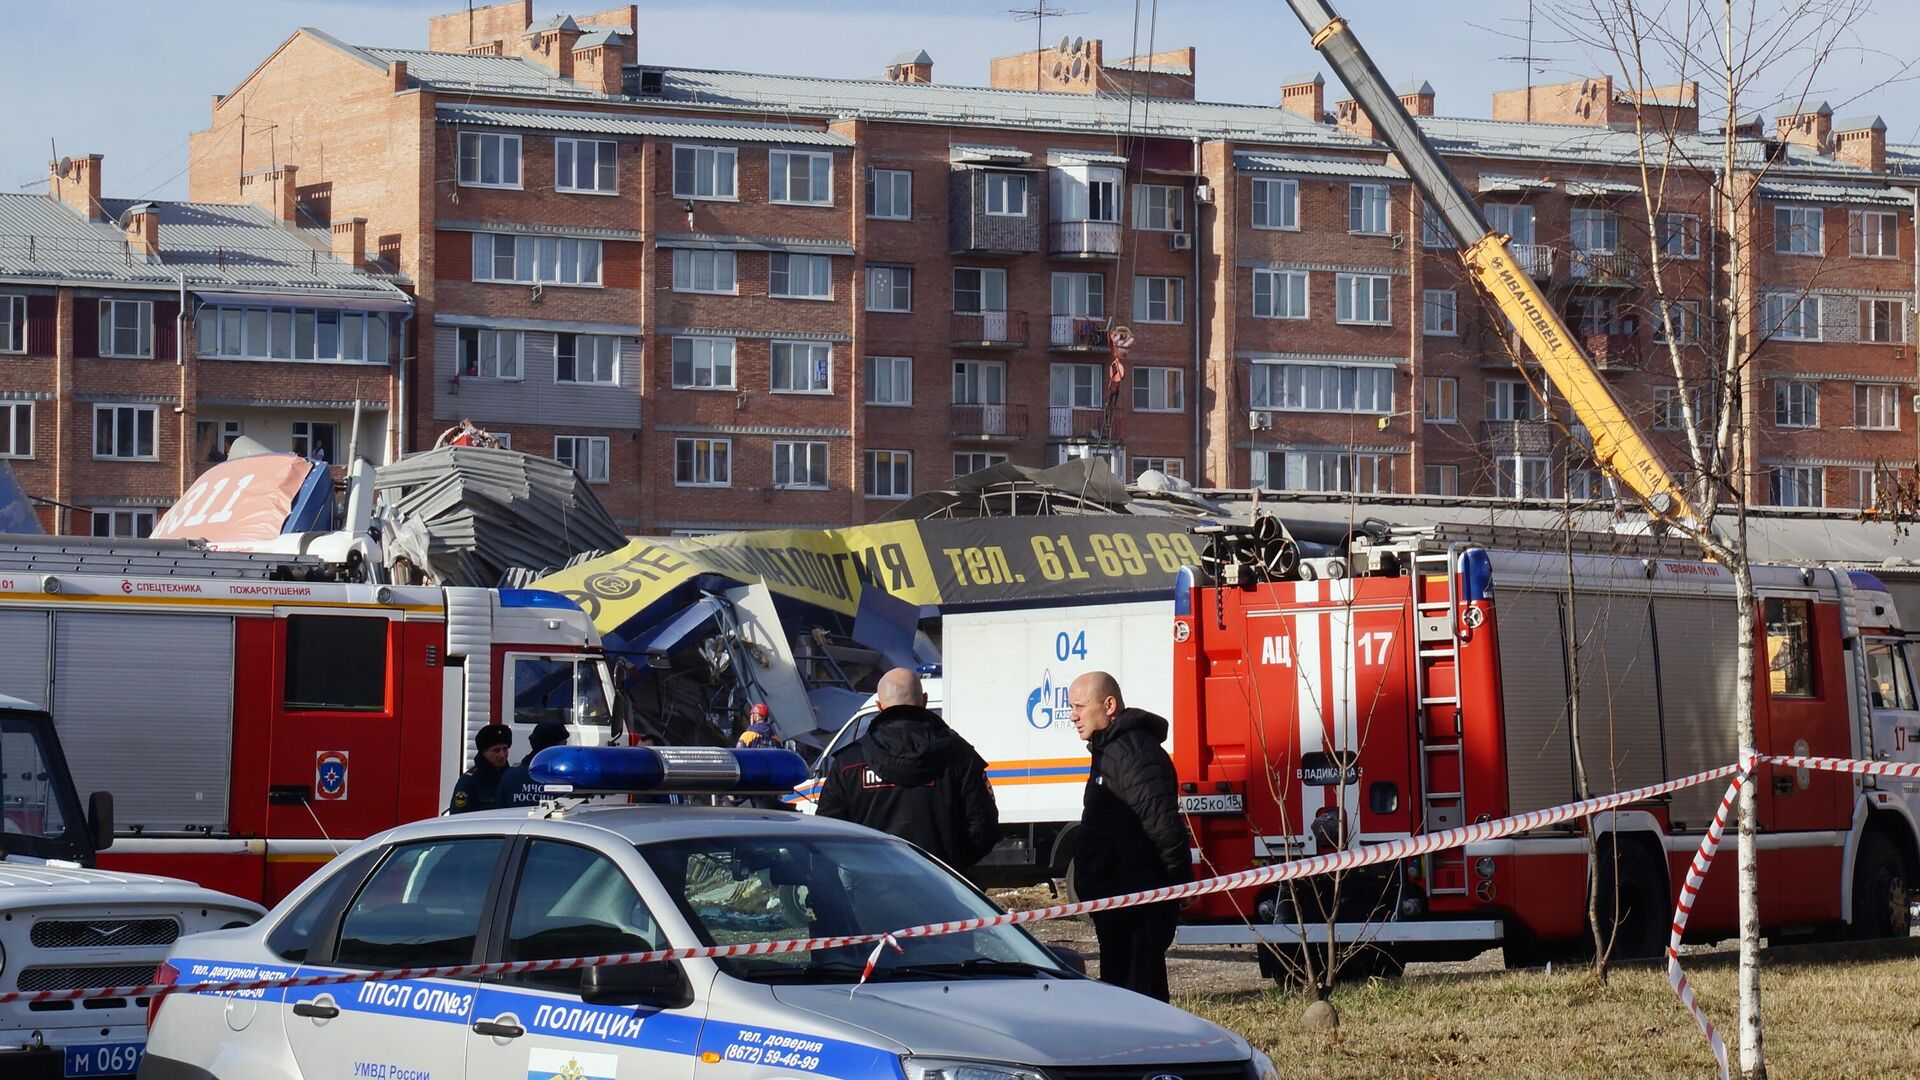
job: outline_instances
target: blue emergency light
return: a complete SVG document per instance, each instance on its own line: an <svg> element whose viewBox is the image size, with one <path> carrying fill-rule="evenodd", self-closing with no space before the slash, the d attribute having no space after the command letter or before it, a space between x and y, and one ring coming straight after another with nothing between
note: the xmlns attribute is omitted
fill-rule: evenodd
<svg viewBox="0 0 1920 1080"><path fill-rule="evenodd" d="M767 748L729 749L710 747L599 747L557 746L542 750L531 760L530 777L556 794L714 794L785 793L811 778L805 759L791 750Z"/></svg>

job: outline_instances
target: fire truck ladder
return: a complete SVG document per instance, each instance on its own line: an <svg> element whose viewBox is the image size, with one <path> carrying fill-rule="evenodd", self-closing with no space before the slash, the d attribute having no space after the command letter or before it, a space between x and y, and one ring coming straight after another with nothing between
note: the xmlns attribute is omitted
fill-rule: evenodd
<svg viewBox="0 0 1920 1080"><path fill-rule="evenodd" d="M134 577L195 577L303 580L326 577L330 571L318 557L300 554L210 550L200 541L91 538L87 537L0 534L0 572L31 574L81 573Z"/></svg>
<svg viewBox="0 0 1920 1080"><path fill-rule="evenodd" d="M1435 832L1464 825L1465 813L1459 677L1457 561L1466 544L1455 543L1444 552L1417 552L1413 558L1414 615L1417 640L1415 669L1424 829ZM1467 890L1466 860L1462 848L1430 855L1426 874L1430 894L1464 894Z"/></svg>

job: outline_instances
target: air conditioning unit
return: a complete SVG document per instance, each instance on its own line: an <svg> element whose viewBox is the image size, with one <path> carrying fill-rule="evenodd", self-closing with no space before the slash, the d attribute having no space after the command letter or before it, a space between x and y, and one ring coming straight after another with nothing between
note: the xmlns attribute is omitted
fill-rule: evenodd
<svg viewBox="0 0 1920 1080"><path fill-rule="evenodd" d="M1191 250L1194 238L1188 233L1175 233L1170 238L1171 249L1175 251L1182 251Z"/></svg>
<svg viewBox="0 0 1920 1080"><path fill-rule="evenodd" d="M1248 425L1250 430L1270 430L1272 425L1272 413L1262 410L1249 410L1248 415Z"/></svg>
<svg viewBox="0 0 1920 1080"><path fill-rule="evenodd" d="M1213 191L1212 186L1204 182L1196 185L1194 189L1194 199L1197 204L1210 204L1213 200Z"/></svg>

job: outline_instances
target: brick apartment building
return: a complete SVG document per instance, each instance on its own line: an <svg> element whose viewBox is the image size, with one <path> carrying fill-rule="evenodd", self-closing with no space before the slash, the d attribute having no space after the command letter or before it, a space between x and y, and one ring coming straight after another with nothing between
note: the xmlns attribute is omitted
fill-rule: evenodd
<svg viewBox="0 0 1920 1080"><path fill-rule="evenodd" d="M254 203L145 202L102 197L103 159L98 154L53 164L46 194L0 194L0 451L51 531L108 537L146 536L159 515L241 435L273 448L341 462L354 444L362 456L384 461L400 443L388 419L405 368L395 363L411 301L365 253L364 220L342 214L324 228L295 221L292 170L246 177L247 186L272 189Z"/></svg>
<svg viewBox="0 0 1920 1080"><path fill-rule="evenodd" d="M211 125L191 137L195 199L252 200L278 189L243 182L296 167L301 214L365 216L373 249L413 282L417 305L410 385L399 407L411 449L463 417L577 466L627 528L655 532L866 521L905 496L997 460L1046 465L1070 453L1106 453L1127 476L1155 467L1208 485L1517 495L1598 494L1601 486L1516 376L1503 327L1481 305L1364 116L1312 76L1285 80L1277 106L1197 102L1193 49L1109 61L1097 40L994 60L991 88L938 84L926 52L900 54L872 81L674 68L642 56L637 8L536 20L529 0L433 18L427 51L354 46L303 28L212 106ZM1912 464L1914 203L1920 148L1888 147L1878 120L1835 121L1825 108L1741 128L1741 226L1757 250L1746 309L1775 331L1748 385L1756 501L1854 506L1882 463ZM1439 117L1431 86L1405 86L1403 99L1565 311L1631 408L1678 450L1676 395L1652 310L1632 102L1603 78L1496 96L1492 120ZM1679 332L1700 365L1720 296L1721 210L1706 195L1717 135L1701 131L1695 90L1682 85L1644 102L1681 161L1658 187L1670 293L1680 282ZM1109 410L1104 365L1112 325L1132 329L1129 381Z"/></svg>

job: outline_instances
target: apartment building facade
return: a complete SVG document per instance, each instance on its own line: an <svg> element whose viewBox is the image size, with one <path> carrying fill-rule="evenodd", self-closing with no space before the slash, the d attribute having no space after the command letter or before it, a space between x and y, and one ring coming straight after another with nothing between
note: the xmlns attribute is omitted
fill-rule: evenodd
<svg viewBox="0 0 1920 1080"><path fill-rule="evenodd" d="M1317 76L1287 80L1278 107L1196 102L1191 49L1109 62L1097 42L1075 42L994 62L992 88L938 84L927 53L902 53L873 81L672 68L642 61L636 8L536 21L527 0L432 19L427 51L359 47L302 29L213 107L210 127L193 135L192 194L199 199L245 198L241 177L296 166L302 213L364 215L374 249L414 281L418 310L406 411L411 448L463 417L577 467L627 528L659 532L864 522L910 495L999 460L1041 466L1073 454L1104 454L1128 477L1150 467L1210 486L1600 497L1605 485L1515 367L1507 332L1481 304L1402 173L1350 103L1328 103ZM1884 125L1840 122L1816 110L1740 139L1754 176L1738 213L1757 250L1744 310L1772 333L1748 386L1755 500L1850 505L1885 462L1912 463L1913 194L1903 149L1886 147ZM1609 86L1496 104L1492 121L1438 117L1431 86L1402 95L1499 227L1512 235L1624 399L1681 459L1674 383L1644 257L1649 226L1630 114ZM1722 291L1720 220L1699 169L1697 105L1679 94L1650 108L1690 151L1657 187L1667 295L1676 296L1684 362L1703 370ZM1110 379L1113 334L1129 335L1125 373Z"/></svg>
<svg viewBox="0 0 1920 1080"><path fill-rule="evenodd" d="M103 158L95 154L52 164L46 194L0 194L0 451L50 532L112 537L145 537L161 514L243 435L267 447L341 463L351 451L380 462L398 450L400 434L389 421L404 367L396 364L411 300L365 253L363 221L344 215L322 230L294 220L291 173L247 178L250 184L276 184L282 197L262 205L140 201L102 197Z"/></svg>

